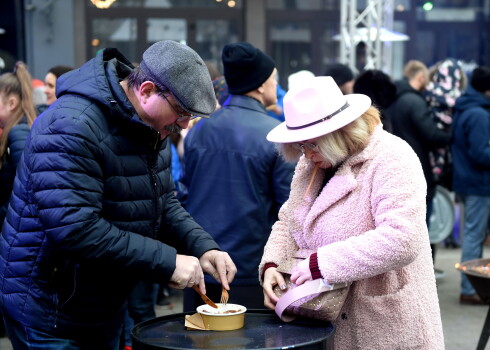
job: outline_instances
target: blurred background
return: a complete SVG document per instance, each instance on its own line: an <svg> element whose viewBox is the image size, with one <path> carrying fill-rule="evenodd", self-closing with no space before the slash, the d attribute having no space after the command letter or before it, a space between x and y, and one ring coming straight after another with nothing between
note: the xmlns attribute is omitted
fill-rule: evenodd
<svg viewBox="0 0 490 350"><path fill-rule="evenodd" d="M138 62L143 52L150 44L163 39L170 39L185 43L197 51L204 59L213 62L220 68L220 51L227 42L248 41L271 55L276 61L281 85L286 87L288 75L301 70L307 70L322 76L327 64L335 62L346 63L359 71L367 67L381 69L396 79L400 77L404 63L411 59L417 59L429 66L448 57L459 59L470 66L490 64L490 0L434 0L430 1L388 0L383 1L361 0L98 0L2 0L0 7L0 70L5 71L11 70L16 59L25 61L34 77L42 77L50 67L60 64L78 67L97 53L101 48L116 47L132 61ZM368 28L373 28L380 33L367 34Z"/></svg>

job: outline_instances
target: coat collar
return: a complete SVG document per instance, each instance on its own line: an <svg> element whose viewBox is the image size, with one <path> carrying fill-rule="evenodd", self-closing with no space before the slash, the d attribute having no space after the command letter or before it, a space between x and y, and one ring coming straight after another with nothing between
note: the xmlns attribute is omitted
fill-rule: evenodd
<svg viewBox="0 0 490 350"><path fill-rule="evenodd" d="M268 116L267 112L264 105L259 101L251 97L244 95L232 95L231 97L223 107L235 106L238 107L253 110L257 112L263 113L264 115Z"/></svg>
<svg viewBox="0 0 490 350"><path fill-rule="evenodd" d="M314 167L312 163L303 157L298 164L297 171L297 178L292 185L292 195L299 199L298 205L306 209L301 215L295 216L295 220L303 220L306 226L310 223L314 223L316 218L332 206L357 188L358 184L358 177L364 164L374 158L377 153L376 149L379 145L381 135L383 132L381 124L374 131L366 148L359 153L346 159L326 186L322 190L321 188L325 174L325 170L321 169L318 170L312 183L309 193L305 195L309 183L313 174Z"/></svg>

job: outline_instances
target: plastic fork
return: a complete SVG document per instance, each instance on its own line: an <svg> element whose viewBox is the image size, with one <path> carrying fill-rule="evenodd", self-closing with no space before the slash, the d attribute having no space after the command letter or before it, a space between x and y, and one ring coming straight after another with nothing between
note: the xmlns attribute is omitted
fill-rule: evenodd
<svg viewBox="0 0 490 350"><path fill-rule="evenodd" d="M228 302L229 298L229 294L227 290L223 287L222 290L220 301L220 303L226 305Z"/></svg>

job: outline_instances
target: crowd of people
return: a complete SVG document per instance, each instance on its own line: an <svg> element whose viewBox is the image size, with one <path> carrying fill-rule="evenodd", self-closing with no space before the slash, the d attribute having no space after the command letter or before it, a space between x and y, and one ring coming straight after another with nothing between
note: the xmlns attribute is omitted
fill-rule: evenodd
<svg viewBox="0 0 490 350"><path fill-rule="evenodd" d="M456 59L446 59L429 68L423 62L412 60L405 64L402 78L395 81L383 71L371 69L359 73L340 63L329 64L321 76L305 70L289 76L287 91L279 85L275 60L246 41L224 45L221 56L223 73L189 47L173 41L159 41L148 48L137 65L129 61L116 49L104 49L81 67L55 66L45 76L45 101L35 104L33 80L24 62L18 62L13 71L0 75L0 306L6 333L15 349L130 349L129 331L134 324L155 317L154 307L164 288L184 289L184 311L192 311L202 303L192 286L218 301L223 289L231 290L229 302L252 308L274 308L278 300L273 287L285 288L284 277L276 268L298 249L312 251L308 258L296 266L290 279L298 285L321 277L326 284L352 283L340 319L336 321L334 349L399 348L403 343L418 349L444 349L444 341L435 278L436 244L430 244L428 233L436 185L455 192L465 208L461 262L482 257L490 218L490 67L480 66L467 73ZM484 304L463 274L459 301L463 304Z"/></svg>

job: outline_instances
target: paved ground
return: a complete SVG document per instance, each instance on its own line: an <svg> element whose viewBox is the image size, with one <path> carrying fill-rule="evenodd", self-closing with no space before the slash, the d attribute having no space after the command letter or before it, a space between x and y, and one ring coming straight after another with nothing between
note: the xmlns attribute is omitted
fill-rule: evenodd
<svg viewBox="0 0 490 350"><path fill-rule="evenodd" d="M474 306L460 305L458 301L459 295L459 280L460 276L453 266L460 260L460 249L449 249L440 247L438 250L436 261L436 268L444 270L445 276L438 280L438 287L442 319L446 346L446 350L472 350L476 348L489 306ZM180 292L176 292L171 298L173 304L173 308L157 306L156 311L158 316L182 312L182 300ZM12 350L8 339L4 338L0 338L0 350ZM484 253L484 257L490 257L490 247L487 247ZM485 349L490 350L490 341Z"/></svg>

